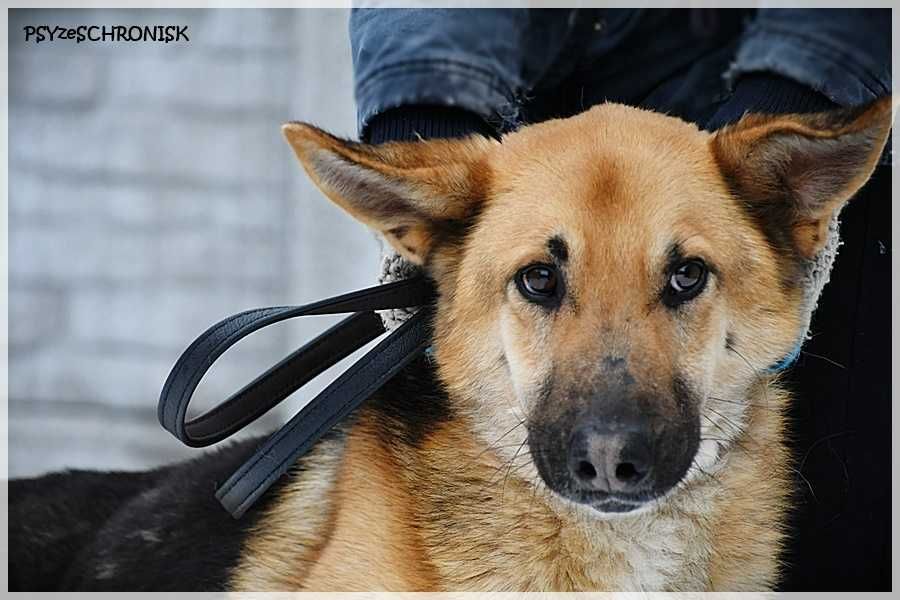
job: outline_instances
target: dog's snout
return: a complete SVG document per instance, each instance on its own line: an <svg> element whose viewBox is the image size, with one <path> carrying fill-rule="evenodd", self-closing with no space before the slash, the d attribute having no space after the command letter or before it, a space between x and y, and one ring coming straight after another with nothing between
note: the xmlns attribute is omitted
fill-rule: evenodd
<svg viewBox="0 0 900 600"><path fill-rule="evenodd" d="M634 493L642 491L652 480L653 460L652 438L648 429L636 423L609 425L597 420L590 420L575 428L570 440L568 463L573 482L583 491L613 493Z"/></svg>
<svg viewBox="0 0 900 600"><path fill-rule="evenodd" d="M650 394L636 388L636 382L622 378L622 386L587 392L569 392L546 395L547 401L538 405L529 424L529 445L540 475L551 490L571 501L588 505L603 513L630 512L669 492L687 474L699 444L699 418L692 397L676 390L674 395ZM578 406L572 406L571 398L579 398Z"/></svg>

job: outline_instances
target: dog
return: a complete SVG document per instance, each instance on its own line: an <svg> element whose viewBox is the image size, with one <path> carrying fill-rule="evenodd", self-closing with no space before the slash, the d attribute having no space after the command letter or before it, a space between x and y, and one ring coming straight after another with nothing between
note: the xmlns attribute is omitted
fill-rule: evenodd
<svg viewBox="0 0 900 600"><path fill-rule="evenodd" d="M184 463L141 473L68 472L9 482L10 589L177 590L468 590L518 591L641 590L768 590L778 584L780 552L794 487L783 412L790 399L772 368L802 342L808 314L801 278L805 267L823 249L831 219L871 175L891 129L891 101L888 97L861 108L806 115L750 115L714 133L675 118L618 104L602 104L571 118L530 125L496 140L482 137L371 145L342 140L306 123L287 123L282 132L307 173L328 198L377 233L436 282L433 351L410 366L315 446L239 521L219 507L212 492L253 451L259 440L234 444Z"/></svg>

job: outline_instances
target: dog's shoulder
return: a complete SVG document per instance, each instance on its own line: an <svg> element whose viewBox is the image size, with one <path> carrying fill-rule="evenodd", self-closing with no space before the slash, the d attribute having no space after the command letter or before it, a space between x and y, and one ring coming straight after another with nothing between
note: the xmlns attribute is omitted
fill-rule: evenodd
<svg viewBox="0 0 900 600"><path fill-rule="evenodd" d="M412 363L388 382L348 419L342 422L293 467L291 475L277 491L268 493L270 506L247 541L228 588L238 590L302 590L325 571L330 586L341 586L335 577L349 567L341 558L338 572L321 568L330 546L340 547L345 541L358 550L364 546L356 524L347 525L347 515L353 513L349 521L379 519L377 506L384 501L384 486L377 484L363 489L357 486L359 475L367 485L374 479L381 481L389 464L406 464L412 459L427 436L452 416L446 397L435 376L433 365L426 357ZM372 547L366 561L379 552ZM370 575L356 574L357 582ZM380 539L379 544L391 545L390 540Z"/></svg>

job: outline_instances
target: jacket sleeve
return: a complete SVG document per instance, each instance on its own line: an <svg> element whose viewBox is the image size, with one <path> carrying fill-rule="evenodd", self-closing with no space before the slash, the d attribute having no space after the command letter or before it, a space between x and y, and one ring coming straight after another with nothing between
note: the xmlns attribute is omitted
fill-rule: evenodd
<svg viewBox="0 0 900 600"><path fill-rule="evenodd" d="M760 9L745 33L733 64L725 78L732 84L744 74L754 72L769 72L788 78L819 92L838 105L847 106L859 105L891 93L891 9Z"/></svg>
<svg viewBox="0 0 900 600"><path fill-rule="evenodd" d="M500 130L516 124L521 98L549 67L562 48L575 22L573 10L483 9L369 9L356 8L350 13L350 32L359 133L363 133L374 116L396 107L413 105L461 108L478 115Z"/></svg>

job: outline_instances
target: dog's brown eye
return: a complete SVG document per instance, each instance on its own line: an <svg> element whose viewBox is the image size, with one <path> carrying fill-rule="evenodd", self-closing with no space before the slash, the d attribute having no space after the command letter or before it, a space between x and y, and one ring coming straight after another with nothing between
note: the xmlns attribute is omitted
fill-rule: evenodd
<svg viewBox="0 0 900 600"><path fill-rule="evenodd" d="M695 297L702 291L706 283L708 270L705 264L700 259L690 259L677 264L670 272L668 284L664 294L664 299L669 306L675 306Z"/></svg>
<svg viewBox="0 0 900 600"><path fill-rule="evenodd" d="M523 268L518 274L516 278L517 287L522 295L533 302L544 303L558 298L559 284L559 276L554 266L542 264L536 264Z"/></svg>

